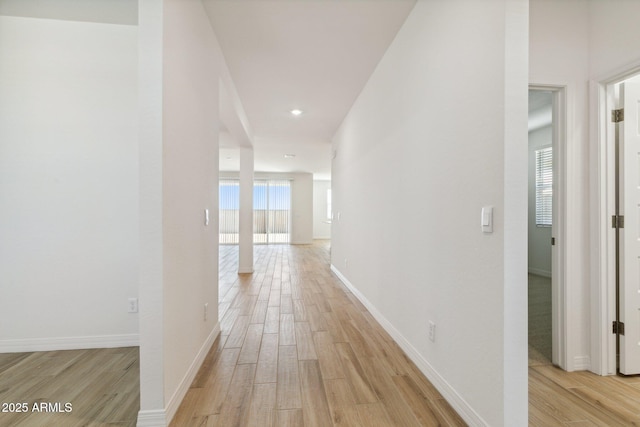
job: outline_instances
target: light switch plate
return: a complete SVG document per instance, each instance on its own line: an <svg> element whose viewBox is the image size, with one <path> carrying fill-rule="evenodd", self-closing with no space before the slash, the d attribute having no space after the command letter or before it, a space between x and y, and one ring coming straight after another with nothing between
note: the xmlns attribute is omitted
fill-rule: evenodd
<svg viewBox="0 0 640 427"><path fill-rule="evenodd" d="M493 206L482 207L481 218L481 226L484 233L493 233Z"/></svg>

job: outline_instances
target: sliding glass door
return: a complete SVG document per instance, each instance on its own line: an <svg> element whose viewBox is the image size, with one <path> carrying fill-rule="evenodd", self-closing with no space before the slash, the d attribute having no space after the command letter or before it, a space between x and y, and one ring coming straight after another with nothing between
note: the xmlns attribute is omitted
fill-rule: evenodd
<svg viewBox="0 0 640 427"><path fill-rule="evenodd" d="M286 180L256 180L254 183L254 243L259 244L286 243L290 243L291 205L291 188L290 181Z"/></svg>
<svg viewBox="0 0 640 427"><path fill-rule="evenodd" d="M219 244L239 244L239 181L232 179L219 179Z"/></svg>
<svg viewBox="0 0 640 427"><path fill-rule="evenodd" d="M290 243L291 221L291 185L289 180L255 180L254 185L253 207L254 211L254 244ZM239 240L239 181L235 179L220 179L219 184L219 244L238 244Z"/></svg>

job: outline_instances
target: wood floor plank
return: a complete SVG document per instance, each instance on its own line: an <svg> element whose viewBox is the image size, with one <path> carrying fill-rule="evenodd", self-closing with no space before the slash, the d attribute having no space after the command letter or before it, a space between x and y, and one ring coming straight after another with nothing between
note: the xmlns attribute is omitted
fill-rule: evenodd
<svg viewBox="0 0 640 427"><path fill-rule="evenodd" d="M354 405L354 407L342 407L335 409L332 413L332 418L333 426L338 427L370 427L362 423L357 409Z"/></svg>
<svg viewBox="0 0 640 427"><path fill-rule="evenodd" d="M247 329L246 336L239 355L238 364L244 364L248 363L253 364L257 363L263 331L263 324L250 324Z"/></svg>
<svg viewBox="0 0 640 427"><path fill-rule="evenodd" d="M295 316L291 313L280 314L280 326L279 335L280 345L288 346L291 345L296 345L295 326L294 317Z"/></svg>
<svg viewBox="0 0 640 427"><path fill-rule="evenodd" d="M250 324L264 324L266 317L268 305L268 301L262 300L257 300L252 315L251 313Z"/></svg>
<svg viewBox="0 0 640 427"><path fill-rule="evenodd" d="M281 291L276 285L275 282L276 281L272 282L271 291L268 303L269 308L270 307L280 307Z"/></svg>
<svg viewBox="0 0 640 427"><path fill-rule="evenodd" d="M301 395L300 390L300 380L299 376L297 354L295 346L283 346L279 346L278 359L277 381L278 385L277 390L277 409L302 409Z"/></svg>
<svg viewBox="0 0 640 427"><path fill-rule="evenodd" d="M281 314L292 314L294 313L293 306L293 301L290 294L286 295L281 293L281 295L280 310Z"/></svg>
<svg viewBox="0 0 640 427"><path fill-rule="evenodd" d="M355 400L352 394L351 388L346 379L337 379L333 380L324 380L325 391L331 414L331 419L334 426L359 426L366 427L362 423L358 414Z"/></svg>
<svg viewBox="0 0 640 427"><path fill-rule="evenodd" d="M191 385L192 388L200 388L205 386L210 375L211 371L219 359L227 339L220 335L219 335L214 342L197 373Z"/></svg>
<svg viewBox="0 0 640 427"><path fill-rule="evenodd" d="M275 334L279 333L280 323L280 307L268 307L265 322L264 329L264 333L267 334L275 333Z"/></svg>
<svg viewBox="0 0 640 427"><path fill-rule="evenodd" d="M392 377L394 383L408 404L417 419L421 425L441 425L445 423L438 413L433 407L433 403L423 394L417 384L408 376L402 375Z"/></svg>
<svg viewBox="0 0 640 427"><path fill-rule="evenodd" d="M305 305L306 311L309 323L313 332L324 331L328 331L328 326L325 319L324 315L320 312L318 308L315 304L311 305Z"/></svg>
<svg viewBox="0 0 640 427"><path fill-rule="evenodd" d="M295 329L296 340L299 360L316 360L318 359L310 326L308 322L295 322Z"/></svg>
<svg viewBox="0 0 640 427"><path fill-rule="evenodd" d="M325 320L328 329L334 342L348 342L348 338L345 333L335 312L332 311L330 312L323 313Z"/></svg>
<svg viewBox="0 0 640 427"><path fill-rule="evenodd" d="M363 368L378 398L383 404L391 420L394 424L408 427L420 425L410 408L408 404L400 395L391 378L380 362L375 359L371 359L362 363Z"/></svg>
<svg viewBox="0 0 640 427"><path fill-rule="evenodd" d="M319 365L317 360L301 360L299 364L303 409L303 417L305 427L322 427L331 425L331 417L322 380L322 376Z"/></svg>
<svg viewBox="0 0 640 427"><path fill-rule="evenodd" d="M255 383L273 383L277 382L278 370L278 334L263 334L257 365Z"/></svg>
<svg viewBox="0 0 640 427"><path fill-rule="evenodd" d="M263 384L254 384L250 410L248 419L247 426L252 427L277 427L276 423L276 383L265 383Z"/></svg>
<svg viewBox="0 0 640 427"><path fill-rule="evenodd" d="M170 427L178 427L190 424L195 416L197 408L202 397L203 389L201 388L190 388L184 398L179 408L170 424Z"/></svg>
<svg viewBox="0 0 640 427"><path fill-rule="evenodd" d="M357 405L356 408L360 419L363 425L367 427L388 427L397 425L392 422L384 406L381 402L376 403Z"/></svg>
<svg viewBox="0 0 640 427"><path fill-rule="evenodd" d="M336 343L335 347L341 359L345 374L354 396L357 403L373 403L379 401L369 382L363 369L350 344L348 343Z"/></svg>
<svg viewBox="0 0 640 427"><path fill-rule="evenodd" d="M237 365L232 379L224 405L222 406L218 420L218 425L225 426L242 426L247 424L253 387L253 381L255 374L256 365L252 364L245 364L243 365Z"/></svg>
<svg viewBox="0 0 640 427"><path fill-rule="evenodd" d="M467 424L445 399L441 398L434 401L434 405L436 409L439 413L441 417L445 420L444 425L455 427L467 427Z"/></svg>
<svg viewBox="0 0 640 427"><path fill-rule="evenodd" d="M212 374L205 385L201 400L196 411L195 415L205 416L220 413L224 402L232 379L240 349L236 348L222 350L220 358L212 370Z"/></svg>
<svg viewBox="0 0 640 427"><path fill-rule="evenodd" d="M313 332L313 338L322 374L324 379L328 379L345 378L344 370L341 361L329 332L325 331Z"/></svg>
<svg viewBox="0 0 640 427"><path fill-rule="evenodd" d="M295 409L293 410L278 410L276 414L276 425L279 427L304 427L304 421L303 416L302 409Z"/></svg>
<svg viewBox="0 0 640 427"><path fill-rule="evenodd" d="M244 316L239 315L236 320L225 343L225 348L241 348L249 325L249 316Z"/></svg>
<svg viewBox="0 0 640 427"><path fill-rule="evenodd" d="M305 306L303 301L299 299L293 299L293 304L294 320L297 322L303 322L307 321L307 316Z"/></svg>

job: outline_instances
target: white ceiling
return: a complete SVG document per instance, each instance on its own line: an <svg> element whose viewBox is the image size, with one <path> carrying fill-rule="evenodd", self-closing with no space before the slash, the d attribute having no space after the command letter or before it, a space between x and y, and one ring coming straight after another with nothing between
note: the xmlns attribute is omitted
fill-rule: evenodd
<svg viewBox="0 0 640 427"><path fill-rule="evenodd" d="M330 179L330 147L331 139L414 5L414 0L206 0L205 5L254 134L255 170L267 172L312 172L315 179ZM228 135L223 135L220 170L238 170L237 150L230 148L233 144ZM289 111L297 107L305 112L299 117L292 116ZM283 154L295 154L295 159L285 159Z"/></svg>
<svg viewBox="0 0 640 427"><path fill-rule="evenodd" d="M0 0L0 15L37 18L114 24L131 25L138 25L138 2L130 0L16 0Z"/></svg>

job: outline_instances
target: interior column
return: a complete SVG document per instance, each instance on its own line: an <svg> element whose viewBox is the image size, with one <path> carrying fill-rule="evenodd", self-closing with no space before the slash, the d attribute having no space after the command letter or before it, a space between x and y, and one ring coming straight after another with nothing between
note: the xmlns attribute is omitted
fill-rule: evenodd
<svg viewBox="0 0 640 427"><path fill-rule="evenodd" d="M239 260L238 273L253 273L253 193L254 171L254 154L252 148L240 147L240 174L239 221Z"/></svg>

